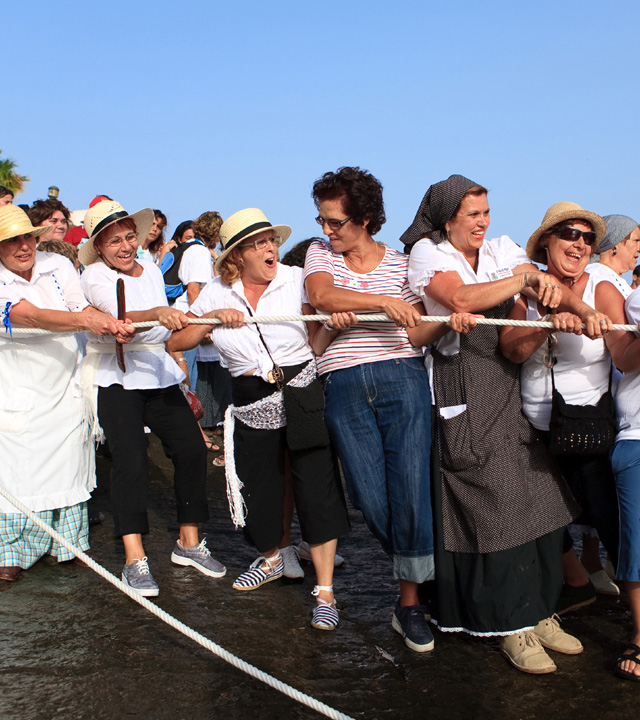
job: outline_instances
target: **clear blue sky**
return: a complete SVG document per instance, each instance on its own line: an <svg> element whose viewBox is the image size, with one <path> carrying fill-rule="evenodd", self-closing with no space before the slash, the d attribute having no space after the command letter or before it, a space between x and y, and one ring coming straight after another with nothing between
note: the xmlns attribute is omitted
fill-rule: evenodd
<svg viewBox="0 0 640 720"><path fill-rule="evenodd" d="M395 247L429 185L457 172L491 188L492 235L507 234L523 245L551 203L567 199L602 214L623 213L640 219L639 154L640 102L639 57L640 4L635 0L616 2L457 2L353 0L248 2L115 0L108 3L34 1L3 3L0 36L3 58L1 148L31 180L18 203L45 197L48 185L59 185L62 199L71 209L84 208L95 194L108 193L132 212L146 206L159 207L168 215L170 228L207 210L218 210L224 217L244 207L260 206L272 222L292 225L291 243L318 234L310 191L313 181L325 171L352 164L370 170L384 185L388 222L377 237Z"/></svg>

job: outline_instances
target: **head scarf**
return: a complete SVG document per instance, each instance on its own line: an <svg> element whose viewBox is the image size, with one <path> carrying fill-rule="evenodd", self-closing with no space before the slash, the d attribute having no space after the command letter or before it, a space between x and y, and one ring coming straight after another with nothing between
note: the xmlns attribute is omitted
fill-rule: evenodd
<svg viewBox="0 0 640 720"><path fill-rule="evenodd" d="M609 215L603 217L606 223L606 232L598 248L600 254L615 247L623 240L637 227L639 223L628 216L615 214Z"/></svg>
<svg viewBox="0 0 640 720"><path fill-rule="evenodd" d="M461 175L451 175L448 179L430 186L422 200L413 222L399 239L405 244L404 253L409 254L413 245L419 240L429 235L437 244L448 238L444 226L450 220L464 196L470 188L478 184Z"/></svg>

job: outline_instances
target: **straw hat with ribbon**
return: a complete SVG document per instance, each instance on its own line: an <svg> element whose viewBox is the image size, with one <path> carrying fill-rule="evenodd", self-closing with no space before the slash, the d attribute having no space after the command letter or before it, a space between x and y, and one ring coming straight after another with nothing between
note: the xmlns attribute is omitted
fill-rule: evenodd
<svg viewBox="0 0 640 720"><path fill-rule="evenodd" d="M31 222L28 216L21 208L16 205L11 204L0 207L0 241L8 240L15 237L29 233L36 237L44 235L52 230L53 226L44 226L34 227Z"/></svg>
<svg viewBox="0 0 640 720"><path fill-rule="evenodd" d="M94 242L99 233L113 224L129 218L133 220L135 224L139 242L143 241L147 236L152 226L155 217L152 209L148 208L129 214L118 202L110 200L103 200L87 210L83 223L88 239L79 249L78 257L83 266L87 266L97 261L99 256L94 246Z"/></svg>
<svg viewBox="0 0 640 720"><path fill-rule="evenodd" d="M262 211L256 208L249 208L237 212L230 216L222 225L220 229L220 238L222 251L215 263L216 270L219 271L222 262L234 248L238 246L241 242L266 230L272 230L278 247L282 245L291 234L291 228L287 225L271 225Z"/></svg>
<svg viewBox="0 0 640 720"><path fill-rule="evenodd" d="M550 230L561 223L571 220L581 220L590 224L596 234L596 242L592 247L592 253L597 252L600 243L606 232L606 225L604 219L595 213L584 210L577 204L570 202L562 201L550 206L544 216L542 223L529 239L526 248L526 255L535 262L547 265L547 258L545 250L540 244L541 237Z"/></svg>

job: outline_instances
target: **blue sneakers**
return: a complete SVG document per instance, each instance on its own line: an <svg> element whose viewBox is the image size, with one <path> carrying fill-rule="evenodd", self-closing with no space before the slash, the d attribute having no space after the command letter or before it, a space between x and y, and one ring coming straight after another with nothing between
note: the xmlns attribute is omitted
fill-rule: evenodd
<svg viewBox="0 0 640 720"><path fill-rule="evenodd" d="M434 639L425 617L425 608L421 605L402 607L400 605L400 600L397 600L392 620L392 626L405 640L405 644L411 649L416 652L426 652L431 651L434 647Z"/></svg>
<svg viewBox="0 0 640 720"><path fill-rule="evenodd" d="M122 580L124 583L144 597L156 597L159 593L159 588L150 572L146 556L139 560L135 560L132 564L124 566L122 572Z"/></svg>
<svg viewBox="0 0 640 720"><path fill-rule="evenodd" d="M206 545L206 537L199 544L190 548L184 548L178 540L175 545L171 557L171 561L175 564L183 566L191 566L195 568L205 575L216 578L222 578L226 573L226 567L221 563L213 558L210 551Z"/></svg>

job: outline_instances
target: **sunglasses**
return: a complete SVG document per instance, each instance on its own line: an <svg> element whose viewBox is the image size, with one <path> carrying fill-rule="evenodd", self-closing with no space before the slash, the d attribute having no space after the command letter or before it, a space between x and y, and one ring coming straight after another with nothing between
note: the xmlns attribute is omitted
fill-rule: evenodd
<svg viewBox="0 0 640 720"><path fill-rule="evenodd" d="M315 218L315 219L318 224L323 227L325 224L329 226L330 229L334 230L338 230L344 226L352 218L348 217L342 220L332 219L326 219L319 216Z"/></svg>
<svg viewBox="0 0 640 720"><path fill-rule="evenodd" d="M552 230L553 233L563 240L568 241L576 241L582 237L586 245L591 246L595 244L597 239L597 234L593 231L584 231L568 226L563 226Z"/></svg>

